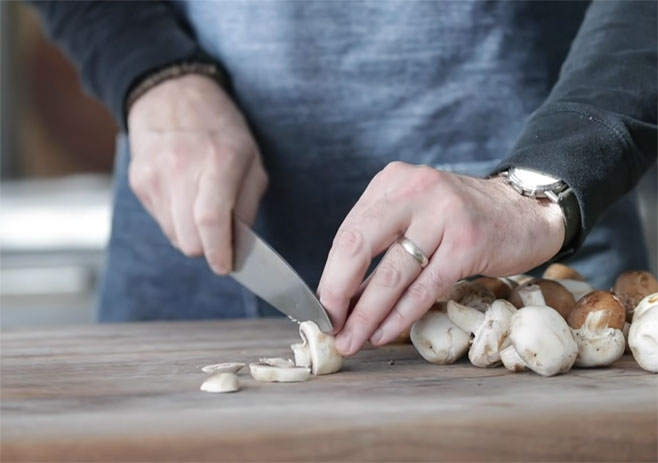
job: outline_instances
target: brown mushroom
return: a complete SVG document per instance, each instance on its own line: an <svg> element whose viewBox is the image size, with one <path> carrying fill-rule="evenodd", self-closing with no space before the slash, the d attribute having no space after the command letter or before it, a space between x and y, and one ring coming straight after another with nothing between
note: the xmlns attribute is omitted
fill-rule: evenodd
<svg viewBox="0 0 658 463"><path fill-rule="evenodd" d="M451 300L466 306L477 309L483 312L497 299L494 293L483 285L469 281L460 281L438 299L437 302L447 302Z"/></svg>
<svg viewBox="0 0 658 463"><path fill-rule="evenodd" d="M645 271L627 271L620 274L611 290L620 300L626 310L626 320L630 323L632 320L634 310L641 300L648 295L653 293L658 292L658 282L654 276L650 273Z"/></svg>
<svg viewBox="0 0 658 463"><path fill-rule="evenodd" d="M568 317L568 322L571 327L575 329L580 329L583 325L589 313L599 311L607 311L609 314L609 319L607 327L623 330L625 321L626 313L621 301L611 292L598 290L590 293L578 300Z"/></svg>
<svg viewBox="0 0 658 463"><path fill-rule="evenodd" d="M518 308L523 308L524 304L518 292L531 285L535 285L539 286L546 303L546 305L556 310L566 319L574 306L575 301L571 293L559 283L553 280L541 279L533 279L524 283L513 290L509 300L514 305Z"/></svg>
<svg viewBox="0 0 658 463"><path fill-rule="evenodd" d="M544 279L558 280L563 279L585 281L585 278L578 272L574 269L566 265L559 263L553 263L547 267L543 275Z"/></svg>
<svg viewBox="0 0 658 463"><path fill-rule="evenodd" d="M473 279L473 283L478 284L483 286L493 293L496 299L508 299L512 292L513 286L513 282L504 278L485 277L481 277L474 280Z"/></svg>

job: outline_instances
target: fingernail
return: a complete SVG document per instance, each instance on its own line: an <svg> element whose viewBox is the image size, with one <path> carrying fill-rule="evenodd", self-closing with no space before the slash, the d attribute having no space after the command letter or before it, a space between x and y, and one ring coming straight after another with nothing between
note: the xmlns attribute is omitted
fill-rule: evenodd
<svg viewBox="0 0 658 463"><path fill-rule="evenodd" d="M348 335L340 335L336 338L335 345L336 348L341 354L346 355L351 352L352 338Z"/></svg>
<svg viewBox="0 0 658 463"><path fill-rule="evenodd" d="M383 339L384 335L385 334L383 329L382 328L378 328L373 334L370 339L371 344L377 345Z"/></svg>

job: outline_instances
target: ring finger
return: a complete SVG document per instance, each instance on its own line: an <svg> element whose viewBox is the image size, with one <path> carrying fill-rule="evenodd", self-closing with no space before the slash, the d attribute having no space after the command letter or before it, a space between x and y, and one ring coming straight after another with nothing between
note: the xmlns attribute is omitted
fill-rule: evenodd
<svg viewBox="0 0 658 463"><path fill-rule="evenodd" d="M404 291L416 278L422 270L421 263L396 241L387 251L375 270L371 279L353 309L336 341L336 346L343 355L351 355L359 350L396 303ZM440 238L421 234L419 230L414 230L413 224L405 236L415 244L426 256L430 255L438 246ZM415 236L419 238L410 238Z"/></svg>

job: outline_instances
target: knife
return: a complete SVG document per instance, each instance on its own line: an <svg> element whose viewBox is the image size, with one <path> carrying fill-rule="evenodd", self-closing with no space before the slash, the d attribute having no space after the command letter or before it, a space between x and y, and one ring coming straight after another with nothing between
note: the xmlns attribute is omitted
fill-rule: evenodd
<svg viewBox="0 0 658 463"><path fill-rule="evenodd" d="M230 276L242 285L293 320L299 322L310 320L316 323L323 332L331 332L333 327L326 311L315 295L287 262L262 239L257 235L245 223L234 217L233 224L234 262L234 269Z"/></svg>

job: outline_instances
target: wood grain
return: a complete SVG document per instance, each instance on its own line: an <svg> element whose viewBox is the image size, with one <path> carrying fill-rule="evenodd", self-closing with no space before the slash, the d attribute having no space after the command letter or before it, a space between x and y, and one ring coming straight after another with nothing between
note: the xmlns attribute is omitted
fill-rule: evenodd
<svg viewBox="0 0 658 463"><path fill-rule="evenodd" d="M242 374L243 391L231 394L209 394L198 390L206 376L198 367L223 361L253 361L262 356L290 356L288 345L297 340L296 326L284 320L249 320L225 322L152 323L3 331L1 339L1 461L478 461L657 461L658 377L640 370L629 356L607 369L573 370L567 375L545 379L531 373L512 374L502 369L477 369L464 361L447 367L424 363L411 346L400 345L366 350L346 362L341 373L292 384L261 384Z"/></svg>

